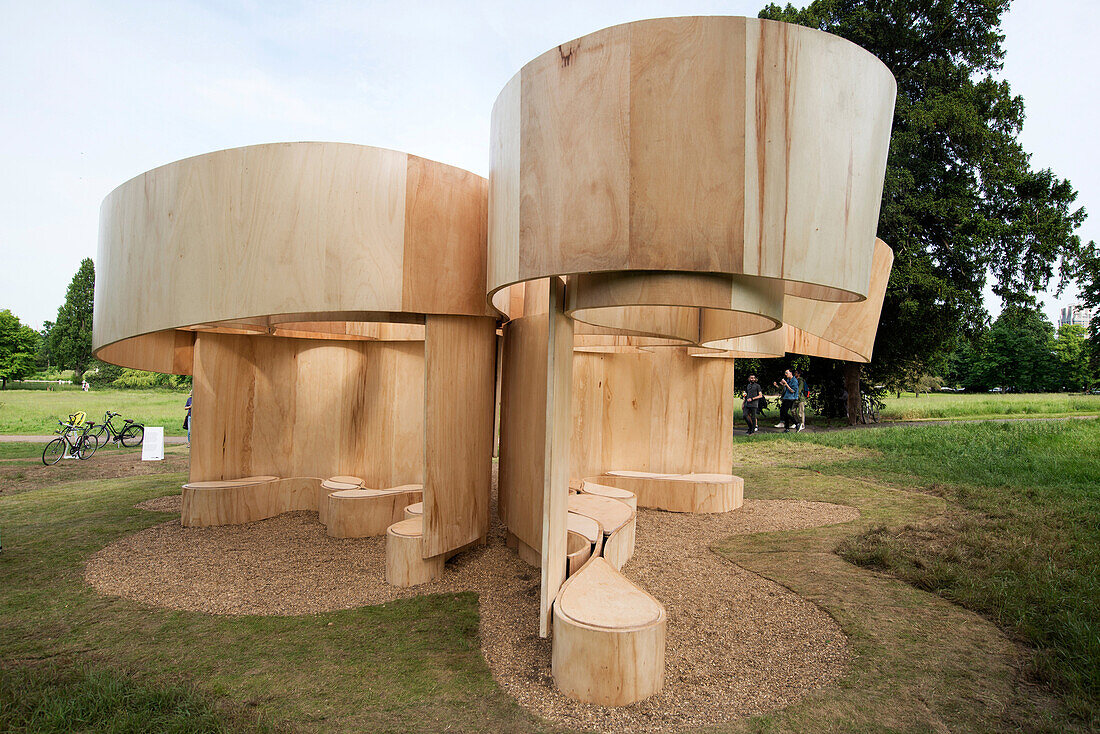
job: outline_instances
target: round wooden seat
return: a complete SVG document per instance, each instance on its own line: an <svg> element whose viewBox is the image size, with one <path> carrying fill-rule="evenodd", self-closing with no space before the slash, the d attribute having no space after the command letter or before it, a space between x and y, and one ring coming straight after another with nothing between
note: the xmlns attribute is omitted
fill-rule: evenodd
<svg viewBox="0 0 1100 734"><path fill-rule="evenodd" d="M406 484L390 488L385 488L380 491L386 492L423 492L423 484Z"/></svg>
<svg viewBox="0 0 1100 734"><path fill-rule="evenodd" d="M387 530L387 534L405 538L418 538L422 537L423 531L423 523L422 518L408 518L392 524Z"/></svg>
<svg viewBox="0 0 1100 734"><path fill-rule="evenodd" d="M623 502L632 508L636 510L637 506L637 497L633 492L616 487L600 484L591 480L584 480L582 486L582 493L596 495L610 498Z"/></svg>
<svg viewBox="0 0 1100 734"><path fill-rule="evenodd" d="M609 536L631 522L636 512L623 502L595 494L582 493L568 497L568 511L592 518L598 522L603 530L604 534Z"/></svg>
<svg viewBox="0 0 1100 734"><path fill-rule="evenodd" d="M553 614L552 669L556 684L567 695L576 700L610 706L627 705L644 699L660 691L663 686L667 613L661 603L617 571L604 558L595 558L567 580L554 603Z"/></svg>
<svg viewBox="0 0 1100 734"><path fill-rule="evenodd" d="M215 480L194 482L183 485L182 493L181 524L185 527L202 527L248 523L269 518L287 512L316 510L321 479L311 477L280 478L268 475L226 480Z"/></svg>
<svg viewBox="0 0 1100 734"><path fill-rule="evenodd" d="M353 483L337 481L334 479L326 479L320 484L323 488L331 491L359 489L363 485Z"/></svg>
<svg viewBox="0 0 1100 734"><path fill-rule="evenodd" d="M420 517L423 513L423 502L418 502L404 508L404 515L406 519L417 517Z"/></svg>
<svg viewBox="0 0 1100 734"><path fill-rule="evenodd" d="M674 512L699 513L712 513L733 511L743 505L743 478L728 474L713 473L659 474L642 472L614 471L597 478L598 483L633 492L636 496L637 506L659 509Z"/></svg>
<svg viewBox="0 0 1100 734"><path fill-rule="evenodd" d="M423 516L416 516L391 524L386 532L386 582L397 587L409 587L429 582L441 576L445 558L442 554L425 560L421 555L423 528Z"/></svg>
<svg viewBox="0 0 1100 734"><path fill-rule="evenodd" d="M590 543L595 544L602 541L603 531L598 521L588 516L579 514L574 512L567 513L567 530L581 535L587 539Z"/></svg>
<svg viewBox="0 0 1100 734"><path fill-rule="evenodd" d="M362 478L348 475L338 475L327 479L326 481L345 484L349 484L362 487L365 483Z"/></svg>
<svg viewBox="0 0 1100 734"><path fill-rule="evenodd" d="M668 478L676 476L672 474L657 473L625 470L613 470L605 473L609 475L625 477L640 478Z"/></svg>
<svg viewBox="0 0 1100 734"><path fill-rule="evenodd" d="M364 488L335 490L329 493L325 500L327 507L324 520L327 534L332 537L343 538L366 537L383 535L391 525L404 519L404 508L414 502L421 500L422 495L419 489L398 488L387 490Z"/></svg>
<svg viewBox="0 0 1100 734"><path fill-rule="evenodd" d="M277 481L279 477L267 475L253 476L238 479L218 480L214 480L194 482L190 482L184 485L184 488L193 489L214 489L226 487L231 487Z"/></svg>
<svg viewBox="0 0 1100 734"><path fill-rule="evenodd" d="M368 497L381 496L385 494L385 491L374 489L341 489L330 493L329 497L340 499L356 499Z"/></svg>
<svg viewBox="0 0 1100 734"><path fill-rule="evenodd" d="M675 481L698 482L707 482L720 483L731 482L739 478L729 474L705 473L692 473L670 477Z"/></svg>
<svg viewBox="0 0 1100 734"><path fill-rule="evenodd" d="M604 533L603 545L599 552L615 569L620 569L632 557L635 544L636 511L624 502L599 495L583 493L569 496L568 501L568 512L589 517L597 521Z"/></svg>

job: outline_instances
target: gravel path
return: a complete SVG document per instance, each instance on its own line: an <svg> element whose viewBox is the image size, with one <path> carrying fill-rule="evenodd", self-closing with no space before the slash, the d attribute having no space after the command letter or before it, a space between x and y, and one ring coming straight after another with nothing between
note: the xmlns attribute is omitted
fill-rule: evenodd
<svg viewBox="0 0 1100 734"><path fill-rule="evenodd" d="M748 499L741 510L720 515L689 515L648 510L639 511L636 554L622 571L665 604L669 614L665 688L661 694L627 708L606 708L567 700L552 684L549 641L537 637L539 573L505 547L502 527L494 521L488 544L452 559L439 581L411 589L398 589L384 584L384 538L336 539L326 536L314 513L298 512L243 526L185 529L174 520L123 538L88 559L85 580L102 592L157 606L219 614L295 615L376 604L420 594L472 590L479 594L481 644L495 679L518 702L536 714L568 726L614 732L641 731L663 732L718 723L781 708L842 676L851 652L837 623L821 609L783 587L732 564L707 549L710 544L728 535L805 528L857 519L855 508L816 502ZM156 511L179 511L178 495L144 502L140 507Z"/></svg>

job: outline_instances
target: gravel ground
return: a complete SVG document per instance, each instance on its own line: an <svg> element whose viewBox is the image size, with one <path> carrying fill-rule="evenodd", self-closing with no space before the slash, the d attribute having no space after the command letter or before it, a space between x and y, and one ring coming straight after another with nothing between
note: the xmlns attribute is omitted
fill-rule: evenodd
<svg viewBox="0 0 1100 734"><path fill-rule="evenodd" d="M550 641L537 638L539 573L505 547L503 528L494 521L488 544L452 559L439 581L411 589L398 589L384 584L384 538L336 539L326 536L314 513L298 512L243 526L185 529L174 520L116 541L88 560L85 579L99 591L157 606L219 614L297 615L375 604L420 594L469 590L479 593L482 649L497 682L522 705L538 715L568 726L614 732L641 731L663 732L714 724L781 708L843 675L850 654L845 637L830 615L785 588L726 561L707 548L718 539L735 534L806 528L857 519L854 508L815 502L747 499L742 510L720 515L691 515L645 510L639 512L636 553L622 571L666 605L669 617L664 692L630 707L608 708L575 702L561 695L552 683ZM178 511L178 494L138 505L153 511Z"/></svg>

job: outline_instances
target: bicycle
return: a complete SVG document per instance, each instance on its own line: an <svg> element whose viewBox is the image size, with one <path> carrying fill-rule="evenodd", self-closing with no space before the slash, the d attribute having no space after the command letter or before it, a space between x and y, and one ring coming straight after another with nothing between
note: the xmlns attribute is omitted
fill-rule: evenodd
<svg viewBox="0 0 1100 734"><path fill-rule="evenodd" d="M116 428L111 421L122 414L110 411L105 411L104 422L100 424L94 435L100 441L105 442L109 440L119 443L125 447L133 447L141 445L143 441L144 426L129 419L125 419L122 428Z"/></svg>
<svg viewBox="0 0 1100 734"><path fill-rule="evenodd" d="M98 448L99 443L96 435L90 432L95 423L87 422L81 431L75 420L68 423L58 420L59 427L56 431L60 437L51 440L43 450L42 461L47 466L55 464L63 458L76 458L82 461L92 456ZM74 436L80 430L79 434Z"/></svg>
<svg viewBox="0 0 1100 734"><path fill-rule="evenodd" d="M862 423L877 423L879 418L879 405L882 403L872 395L866 393L862 395Z"/></svg>

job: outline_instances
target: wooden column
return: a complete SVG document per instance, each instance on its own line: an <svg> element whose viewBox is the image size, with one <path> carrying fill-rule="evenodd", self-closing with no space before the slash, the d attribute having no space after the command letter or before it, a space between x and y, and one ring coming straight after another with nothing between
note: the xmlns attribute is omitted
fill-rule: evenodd
<svg viewBox="0 0 1100 734"><path fill-rule="evenodd" d="M493 444L496 344L495 319L486 317L427 315L425 335L425 376L423 528L422 555L428 559L485 538L488 531Z"/></svg>
<svg viewBox="0 0 1100 734"><path fill-rule="evenodd" d="M548 636L552 619L552 606L559 590L566 577L568 492L569 488L572 391L573 321L564 314L564 284L557 278L551 278L549 292L546 393L542 513L543 521L541 550L540 637Z"/></svg>

